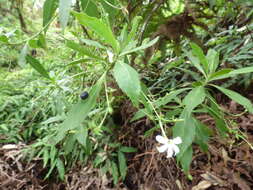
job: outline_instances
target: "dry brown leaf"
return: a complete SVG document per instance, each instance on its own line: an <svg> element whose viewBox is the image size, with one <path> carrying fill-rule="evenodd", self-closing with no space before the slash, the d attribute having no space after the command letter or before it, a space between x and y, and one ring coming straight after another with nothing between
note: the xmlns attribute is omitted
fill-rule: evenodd
<svg viewBox="0 0 253 190"><path fill-rule="evenodd" d="M206 173L201 175L201 177L202 177L207 181L211 182L211 184L216 185L225 186L225 182L221 179L214 175L208 172Z"/></svg>
<svg viewBox="0 0 253 190"><path fill-rule="evenodd" d="M192 188L192 190L204 190L210 187L211 185L212 187L212 183L209 181L204 180L200 182L198 184Z"/></svg>
<svg viewBox="0 0 253 190"><path fill-rule="evenodd" d="M238 187L242 190L251 190L251 189L245 181L245 180L242 179L239 175L234 173L233 175L233 179L234 183L238 185Z"/></svg>

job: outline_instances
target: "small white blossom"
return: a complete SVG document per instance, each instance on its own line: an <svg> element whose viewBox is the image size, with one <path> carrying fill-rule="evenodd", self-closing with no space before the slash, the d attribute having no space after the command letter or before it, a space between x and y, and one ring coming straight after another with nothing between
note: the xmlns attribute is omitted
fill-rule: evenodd
<svg viewBox="0 0 253 190"><path fill-rule="evenodd" d="M114 62L113 61L113 59L114 55L111 51L107 50L108 58L110 63Z"/></svg>
<svg viewBox="0 0 253 190"><path fill-rule="evenodd" d="M160 153L167 152L167 158L168 158L172 157L179 153L180 150L179 149L177 145L182 143L182 139L179 137L177 137L173 139L169 139L166 137L160 136L162 135L158 135L157 134L156 139L160 144L162 144L161 146L157 147L157 149Z"/></svg>

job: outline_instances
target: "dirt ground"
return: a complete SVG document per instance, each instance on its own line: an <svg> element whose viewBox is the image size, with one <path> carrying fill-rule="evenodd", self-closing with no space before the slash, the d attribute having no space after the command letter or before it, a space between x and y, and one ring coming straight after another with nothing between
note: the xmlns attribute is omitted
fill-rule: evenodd
<svg viewBox="0 0 253 190"><path fill-rule="evenodd" d="M98 169L87 166L85 167L77 166L67 173L65 182L61 182L53 179L47 180L42 180L46 172L43 168L40 160L34 160L28 163L22 160L20 152L24 145L19 145L16 147L8 150L0 148L0 190L189 190L249 190L253 189L253 149L247 142L253 143L253 114L244 114L237 118L229 118L237 122L235 129L236 133L231 133L230 138L225 139L214 137L210 138L209 153L202 152L198 147L194 147L194 156L191 167L192 180L188 179L176 164L175 159L167 159L156 151L156 143L153 136L144 139L143 134L151 125L147 119L140 120L134 123L130 123L129 120L133 111L129 106L121 110L128 110L128 113L124 112L124 121L122 134L126 134L124 130L128 131L127 135L121 137L121 140L124 145L136 147L139 151L136 153L127 154L128 162L128 174L124 182L122 182L116 187L112 187L112 179L108 176L102 175ZM236 114L241 112L241 107L232 101L223 105L223 108L232 113ZM202 114L197 117L209 126L214 126L214 122L210 116ZM246 140L237 138L238 134L246 134Z"/></svg>

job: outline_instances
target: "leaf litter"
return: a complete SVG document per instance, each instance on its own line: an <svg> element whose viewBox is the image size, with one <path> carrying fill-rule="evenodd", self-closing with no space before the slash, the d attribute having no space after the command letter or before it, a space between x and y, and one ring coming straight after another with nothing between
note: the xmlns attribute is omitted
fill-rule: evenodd
<svg viewBox="0 0 253 190"><path fill-rule="evenodd" d="M65 182L62 182L57 179L51 179L43 180L47 170L43 168L41 160L33 159L30 163L22 159L22 148L27 146L23 144L6 146L4 145L0 147L0 190L98 190L186 190L190 189L195 190L248 190L253 189L253 151L248 143L253 143L253 114L244 114L235 119L232 115L227 117L237 122L237 126L233 129L241 132L246 135L247 142L231 134L229 140L213 137L210 140L208 153L204 153L196 146L194 146L194 155L190 172L193 178L189 180L177 165L175 159L167 159L165 155L159 154L156 149L155 134L146 138L143 136L144 132L152 128L152 122L145 118L132 123L130 122L135 110L128 101L122 105L120 114L122 121L122 128L119 134L124 134L118 138L123 145L137 148L138 152L126 155L128 162L128 173L124 182L120 182L115 188L110 176L103 175L97 168L93 168L91 164L84 166L77 165L67 173ZM234 114L241 113L241 107L231 101L223 105L224 109L228 110ZM214 127L214 120L209 116L202 114L197 118L210 127Z"/></svg>

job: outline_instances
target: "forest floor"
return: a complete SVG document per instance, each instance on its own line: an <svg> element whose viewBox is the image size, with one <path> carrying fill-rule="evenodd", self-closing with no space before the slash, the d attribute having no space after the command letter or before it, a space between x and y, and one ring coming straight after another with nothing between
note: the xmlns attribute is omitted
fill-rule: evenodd
<svg viewBox="0 0 253 190"><path fill-rule="evenodd" d="M166 159L164 155L158 154L153 136L144 139L143 135L146 130L153 126L146 118L133 123L129 122L133 114L134 110L128 102L121 108L128 111L122 111L123 127L121 133L126 135L120 137L120 140L124 145L136 147L139 152L128 154L128 174L123 184L123 182L116 187L112 187L112 179L108 176L102 175L99 170L90 166L83 167L77 166L66 174L66 179L64 183L54 179L42 180L47 171L43 169L41 160L33 160L28 163L22 160L21 154L21 150L25 145L19 144L15 148L7 149L0 148L0 190L99 190L183 190L249 190L253 189L253 149L249 143L253 143L253 114L244 114L239 117L232 116L228 119L235 121L236 125L231 129L230 138L219 138L215 134L210 140L208 153L202 152L198 147L194 147L194 155L191 167L192 180L188 179L176 164L175 159ZM242 108L234 102L221 97L220 103L225 110L233 114L238 114L242 112ZM210 127L214 127L214 121L210 116L203 114L198 116L199 119ZM247 137L246 140L239 138L243 133ZM249 98L253 101L253 95Z"/></svg>

